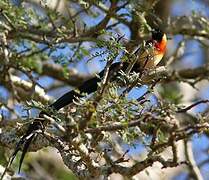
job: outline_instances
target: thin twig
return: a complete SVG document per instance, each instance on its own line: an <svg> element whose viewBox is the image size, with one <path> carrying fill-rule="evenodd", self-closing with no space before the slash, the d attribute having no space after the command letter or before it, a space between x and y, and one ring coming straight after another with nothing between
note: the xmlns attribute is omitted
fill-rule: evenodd
<svg viewBox="0 0 209 180"><path fill-rule="evenodd" d="M196 106L203 103L209 103L209 100L202 100L198 101L195 103L185 108L179 109L175 112L179 113L184 113Z"/></svg>

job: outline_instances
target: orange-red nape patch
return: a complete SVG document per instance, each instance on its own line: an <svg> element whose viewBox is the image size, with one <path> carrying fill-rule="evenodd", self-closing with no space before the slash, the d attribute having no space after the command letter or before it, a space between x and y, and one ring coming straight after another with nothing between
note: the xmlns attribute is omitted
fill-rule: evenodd
<svg viewBox="0 0 209 180"><path fill-rule="evenodd" d="M155 47L158 51L157 55L158 54L164 54L166 50L167 39L165 34L164 34L161 42L157 42L155 43Z"/></svg>

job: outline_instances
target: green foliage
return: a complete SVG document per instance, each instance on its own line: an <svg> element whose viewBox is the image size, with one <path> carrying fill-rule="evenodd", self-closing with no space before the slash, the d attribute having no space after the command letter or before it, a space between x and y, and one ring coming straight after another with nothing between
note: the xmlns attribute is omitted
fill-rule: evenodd
<svg viewBox="0 0 209 180"><path fill-rule="evenodd" d="M47 113L53 119L47 124L45 137L49 138L51 145L57 148L68 167L81 179L90 179L94 176L99 179L100 174L107 178L111 172L120 173L129 178L159 160L153 154L161 157L160 153L172 144L181 139L187 139L195 133L201 133L206 131L207 118L205 114L191 118L187 121L183 118L184 123L178 120L177 113L183 103L183 95L179 86L179 82L188 83L194 87L201 79L207 79L208 69L204 66L203 72L197 68L184 72L178 67L185 53L174 46L171 52L165 58L165 69L162 73L156 68L144 69L138 66L136 72L125 71L112 72L119 74L117 78L100 77L102 82L98 83L98 90L91 95L74 90L84 96L80 98L75 98L70 106L58 112L43 105L42 101L44 94L37 92L35 87L41 83L46 93L59 97L63 94L62 90L68 86L79 86L86 78L83 74L83 67L91 60L91 69L85 69L85 73L98 71L94 68L95 62L102 62L101 66L107 64L105 71L112 64L117 61L132 63L137 60L138 55L146 50L146 40L150 38L151 29L155 27L162 28L171 36L178 34L182 35L185 42L193 38L208 48L207 44L209 28L208 19L197 12L192 12L191 16L175 17L170 18L166 17L164 22L158 17L162 13L155 11L155 6L158 1L99 1L95 0L85 1L67 1L62 8L56 10L49 5L49 1L44 0L39 3L27 1L19 1L17 6L14 1L2 0L0 4L0 27L1 43L0 52L1 58L0 77L1 85L8 94L1 106L8 111L8 118L19 127L19 120L23 117L15 116L17 105L25 103L24 96L30 96L31 100L26 103L24 111L36 109ZM77 179L62 167L57 167L57 162L51 162L42 157L33 159L30 153L22 170L29 175L37 174L31 167L36 163L54 179ZM120 146L128 144L134 147L139 142L144 145L142 149L150 154L139 161L145 167L137 170L138 166L134 165L127 170L123 163L124 155L117 151L116 143ZM146 86L146 92L140 97L130 97L130 92L141 86ZM172 163L165 160L164 166L176 166L177 162ZM10 130L2 120L1 127L5 132ZM80 171L90 173L89 177L82 177ZM31 88L24 88L24 82L31 83ZM1 164L5 165L6 159L3 155L0 160ZM12 77L19 77L14 79L21 79L20 82L12 82ZM21 134L18 128L14 129L16 135ZM140 45L140 49L134 54L134 49ZM14 161L13 168L16 169L18 161ZM45 76L50 76L50 80L44 81ZM80 71L71 71L75 66ZM8 153L2 148L0 153ZM8 135L1 132L1 136ZM182 111L181 115L188 114ZM49 153L46 149L45 155ZM25 89L30 91L25 93ZM15 145L7 144L11 147ZM159 91L158 95L155 90ZM47 71L43 67L47 67ZM158 88L154 88L159 84ZM24 127L20 129L24 131Z"/></svg>
<svg viewBox="0 0 209 180"><path fill-rule="evenodd" d="M0 160L0 164L5 166L7 162L7 160L5 156L5 150L1 145L0 150L0 155L1 153Z"/></svg>
<svg viewBox="0 0 209 180"><path fill-rule="evenodd" d="M22 60L22 63L20 63L20 66L26 70L27 71L33 70L39 73L43 72L42 71L42 63L40 61L40 56L36 55L38 56L34 55L33 57L27 57L27 58Z"/></svg>
<svg viewBox="0 0 209 180"><path fill-rule="evenodd" d="M160 95L170 102L174 104L178 104L181 103L181 98L182 100L183 96L180 91L178 87L175 84L171 85L173 84L168 84L170 85L161 86L159 91Z"/></svg>

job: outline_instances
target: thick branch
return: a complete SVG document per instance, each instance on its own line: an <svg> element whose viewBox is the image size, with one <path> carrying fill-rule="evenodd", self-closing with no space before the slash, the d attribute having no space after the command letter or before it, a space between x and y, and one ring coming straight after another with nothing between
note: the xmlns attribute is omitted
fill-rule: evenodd
<svg viewBox="0 0 209 180"><path fill-rule="evenodd" d="M52 77L65 83L66 83L71 86L78 86L82 84L83 82L93 76L90 75L88 76L86 75L82 75L77 72L73 69L68 69L67 73L63 71L63 67L57 64L43 63L43 68L42 75L46 75L50 77Z"/></svg>
<svg viewBox="0 0 209 180"><path fill-rule="evenodd" d="M42 102L44 104L48 104L51 100L51 98L47 95L46 94L44 90L40 87L36 85L34 88L33 84L18 77L11 74L10 79L11 82L6 81L2 82L9 90L10 88L9 82L10 83L12 83L15 88L15 89L20 97L23 99L21 100L31 100L31 95L33 95L33 98L34 100Z"/></svg>

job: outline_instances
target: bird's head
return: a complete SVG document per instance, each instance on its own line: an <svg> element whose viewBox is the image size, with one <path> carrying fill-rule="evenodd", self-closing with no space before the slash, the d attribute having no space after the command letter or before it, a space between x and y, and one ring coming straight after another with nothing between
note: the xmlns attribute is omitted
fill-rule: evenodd
<svg viewBox="0 0 209 180"><path fill-rule="evenodd" d="M160 51L159 52L164 54L166 49L167 41L167 39L166 34L159 29L155 29L151 31L152 33L152 40L154 43L156 49Z"/></svg>
<svg viewBox="0 0 209 180"><path fill-rule="evenodd" d="M163 39L164 33L159 29L154 29L151 31L152 35L152 39L159 42Z"/></svg>

